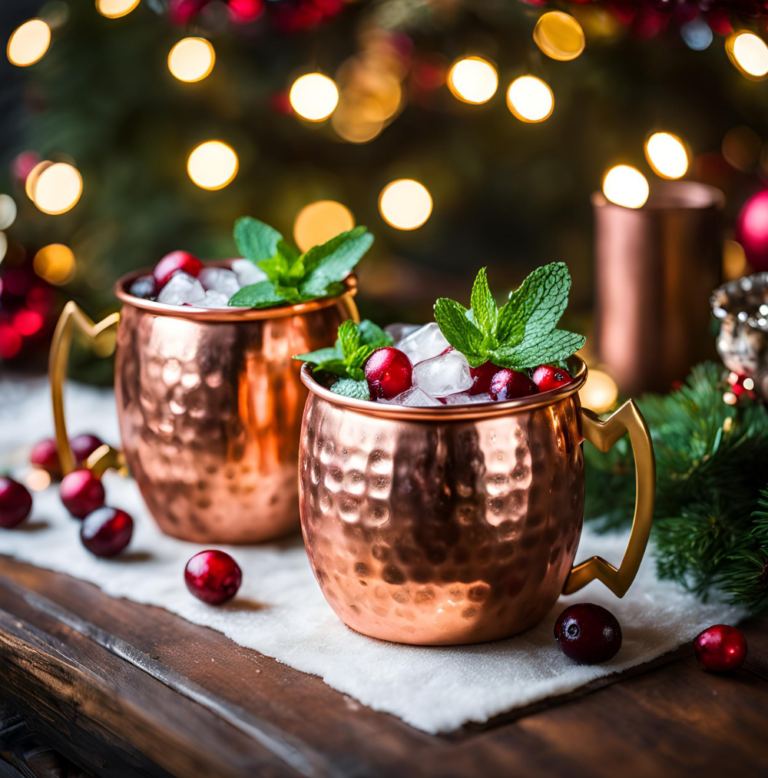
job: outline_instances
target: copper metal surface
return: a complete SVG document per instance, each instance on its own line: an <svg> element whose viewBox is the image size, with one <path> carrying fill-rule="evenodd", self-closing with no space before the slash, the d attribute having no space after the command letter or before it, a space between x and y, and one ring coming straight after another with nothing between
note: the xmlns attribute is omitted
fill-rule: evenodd
<svg viewBox="0 0 768 778"><path fill-rule="evenodd" d="M631 395L648 390L667 391L674 379L683 379L692 365L714 355L709 329L709 298L713 289L720 283L722 250L721 211L724 199L720 190L699 183L675 181L653 184L648 202L640 209L626 208L609 202L598 192L592 198L595 215L595 277L597 304L597 335L599 356L624 393Z"/></svg>
<svg viewBox="0 0 768 778"><path fill-rule="evenodd" d="M311 393L305 409L299 470L302 528L311 566L329 604L346 624L365 635L396 642L427 645L463 644L507 637L536 625L554 604L570 574L581 531L584 501L581 409L577 392L586 379L585 363L574 357L575 383L547 395L505 402L442 408L410 408L359 401L333 394L316 383L306 365L301 374ZM621 596L631 582L645 548L653 507L653 453L643 424L632 439L646 437L646 447L638 453L643 463L642 490L646 499L637 507L636 533L619 572L603 560L592 559L575 569L570 589L575 590L597 577ZM602 422L591 418L593 438L609 448L619 428L635 427L633 405L604 435Z"/></svg>

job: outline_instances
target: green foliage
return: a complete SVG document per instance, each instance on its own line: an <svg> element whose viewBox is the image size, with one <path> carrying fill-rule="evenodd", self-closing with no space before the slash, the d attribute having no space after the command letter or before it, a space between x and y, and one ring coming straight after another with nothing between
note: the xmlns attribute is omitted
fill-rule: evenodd
<svg viewBox="0 0 768 778"><path fill-rule="evenodd" d="M356 380L349 378L337 380L331 387L331 390L338 394L349 397L362 400L370 400L370 393L368 384L366 380Z"/></svg>
<svg viewBox="0 0 768 778"><path fill-rule="evenodd" d="M473 286L469 311L457 302L446 298L439 298L435 305L435 319L449 343L466 356L471 366L477 367L490 360L496 365L516 370L522 370L565 360L585 344L585 337L555 328L567 305L571 282L567 266L563 263L553 263L537 269L527 277L519 289L510 293L508 302L499 310L489 288L485 267L479 271Z"/></svg>
<svg viewBox="0 0 768 778"><path fill-rule="evenodd" d="M723 395L729 388L722 378L722 368L710 362L697 366L681 389L664 396L646 395L638 403L652 434L657 462L657 493L653 532L655 557L659 576L676 581L702 597L720 589L731 601L758 611L768 605L768 590L763 572L768 561L768 473L768 412L765 407L742 396L735 407L723 403ZM603 530L626 525L632 520L635 493L633 460L626 437L606 456L585 445L587 468L587 519L598 519Z"/></svg>

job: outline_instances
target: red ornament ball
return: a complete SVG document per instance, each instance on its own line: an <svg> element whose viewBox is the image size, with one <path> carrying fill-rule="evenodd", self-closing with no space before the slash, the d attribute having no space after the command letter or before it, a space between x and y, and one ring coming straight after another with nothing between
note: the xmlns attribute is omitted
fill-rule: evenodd
<svg viewBox="0 0 768 778"><path fill-rule="evenodd" d="M100 438L92 434L82 434L70 438L69 443L76 460L80 464L84 464L90 455L104 443Z"/></svg>
<svg viewBox="0 0 768 778"><path fill-rule="evenodd" d="M53 477L59 478L61 475L61 469L58 454L56 441L53 439L45 439L36 444L33 448L30 457L31 464L36 467L45 470Z"/></svg>
<svg viewBox="0 0 768 778"><path fill-rule="evenodd" d="M567 371L548 365L543 365L534 370L532 376L532 380L540 392L544 392L559 388L572 383L573 379Z"/></svg>
<svg viewBox="0 0 768 778"><path fill-rule="evenodd" d="M197 277L202 268L202 263L190 253L183 251L176 251L170 253L161 259L155 267L153 272L157 285L158 292L163 287L177 271L181 271L193 276Z"/></svg>
<svg viewBox="0 0 768 778"><path fill-rule="evenodd" d="M28 490L21 484L12 479L5 477L0 477L0 528L9 529L16 527L28 517L32 507L32 498Z"/></svg>
<svg viewBox="0 0 768 778"><path fill-rule="evenodd" d="M739 213L735 229L735 237L738 243L743 247L748 261L755 271L768 271L768 190L764 190L748 199Z"/></svg>
<svg viewBox="0 0 768 778"><path fill-rule="evenodd" d="M715 625L705 630L697 636L694 642L694 650L697 661L703 669L713 672L725 672L739 668L743 663L747 655L747 643L742 633L736 628L726 625Z"/></svg>
<svg viewBox="0 0 768 778"><path fill-rule="evenodd" d="M613 658L618 652L622 643L622 634L619 622L611 612L601 606L590 603L581 603L566 608L557 619L554 632L558 645L564 654L579 664L596 664L605 662Z"/></svg>
<svg viewBox="0 0 768 778"><path fill-rule="evenodd" d="M207 550L197 554L188 561L184 572L186 586L192 595L204 602L214 605L220 604L234 597L239 589L242 581L242 572L235 560L227 553L216 550Z"/></svg>
<svg viewBox="0 0 768 778"><path fill-rule="evenodd" d="M489 392L492 400L497 401L503 401L532 395L538 392L537 387L524 372L510 370L505 368L495 373L491 381Z"/></svg>
<svg viewBox="0 0 768 778"><path fill-rule="evenodd" d="M473 384L467 392L471 395L476 395L488 393L490 389L492 378L501 369L489 361L476 368L470 367L470 373L473 380Z"/></svg>
<svg viewBox="0 0 768 778"><path fill-rule="evenodd" d="M82 524L80 532L81 541L86 549L96 556L101 557L112 557L124 550L131 540L134 524L131 516L123 510L106 507L101 507L87 515Z"/></svg>
<svg viewBox="0 0 768 778"><path fill-rule="evenodd" d="M73 516L82 519L103 506L105 499L105 491L100 479L88 470L76 470L64 477L60 485L60 497L65 507Z"/></svg>
<svg viewBox="0 0 768 778"><path fill-rule="evenodd" d="M364 370L372 399L391 399L406 391L412 387L412 380L413 366L407 355L402 351L393 347L386 347L375 350L366 361Z"/></svg>

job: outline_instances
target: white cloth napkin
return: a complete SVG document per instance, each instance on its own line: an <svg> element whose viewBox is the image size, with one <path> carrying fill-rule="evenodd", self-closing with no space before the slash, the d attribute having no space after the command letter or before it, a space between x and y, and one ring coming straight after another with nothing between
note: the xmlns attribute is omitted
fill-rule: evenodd
<svg viewBox="0 0 768 778"><path fill-rule="evenodd" d="M91 556L79 543L79 522L67 516L54 487L34 493L34 512L29 522L16 530L0 530L0 552L42 567L62 572L93 583L110 595L162 607L190 621L218 630L237 643L256 650L301 671L319 675L327 684L372 708L398 716L411 725L430 733L452 730L469 721L482 722L495 715L551 696L567 693L598 678L638 665L679 647L712 623L735 623L744 614L738 609L717 603L703 604L671 583L656 579L653 562L647 557L632 588L621 601L595 581L575 596L561 599L542 624L521 636L489 644L451 648L407 647L369 639L346 628L326 604L310 570L300 537L278 544L255 547L223 547L236 558L243 571L243 583L237 599L218 609L196 600L187 591L182 576L187 560L202 547L172 539L160 533L144 506L134 482L109 473L104 477L109 504L129 511L137 523L132 543L122 558L104 561ZM0 469L11 467L23 478L31 444L53 432L46 383L0 381ZM611 662L598 666L578 666L562 655L553 638L553 624L568 602L596 602L610 609L622 624L624 642L621 651ZM119 443L112 392L71 385L66 398L73 428L70 432L95 432L110 443ZM618 565L626 543L626 535L599 536L585 528L576 561L597 553Z"/></svg>

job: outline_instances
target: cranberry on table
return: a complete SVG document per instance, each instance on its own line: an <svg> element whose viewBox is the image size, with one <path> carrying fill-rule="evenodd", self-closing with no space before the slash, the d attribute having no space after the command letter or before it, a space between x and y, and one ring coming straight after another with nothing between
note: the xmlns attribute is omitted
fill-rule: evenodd
<svg viewBox="0 0 768 778"><path fill-rule="evenodd" d="M242 573L240 568L233 558L227 553L217 550L206 550L195 555L187 563L184 574L186 586L191 594L197 598L209 604L218 605L234 597L239 589L242 579Z"/></svg>
<svg viewBox="0 0 768 778"><path fill-rule="evenodd" d="M589 603L581 603L566 608L557 619L554 632L558 645L564 654L579 664L599 664L612 659L618 652L622 643L622 634L620 624L610 611L598 605Z"/></svg>
<svg viewBox="0 0 768 778"><path fill-rule="evenodd" d="M36 467L45 470L52 476L57 477L61 477L61 468L59 460L56 441L50 438L41 441L33 447L30 457L31 464Z"/></svg>
<svg viewBox="0 0 768 778"><path fill-rule="evenodd" d="M78 464L83 464L94 451L104 444L97 436L90 434L82 434L70 438L69 443L75 458Z"/></svg>
<svg viewBox="0 0 768 778"><path fill-rule="evenodd" d="M714 625L698 635L694 642L694 650L697 661L703 669L713 672L725 672L739 668L745 660L747 653L747 643L742 633L736 628L726 625Z"/></svg>
<svg viewBox="0 0 768 778"><path fill-rule="evenodd" d="M25 520L31 511L32 505L32 498L28 490L21 484L12 479L5 477L0 477L0 528L10 529L15 527Z"/></svg>
<svg viewBox="0 0 768 778"><path fill-rule="evenodd" d="M506 369L501 369L494 374L491 380L489 391L492 400L497 401L501 401L533 395L538 393L537 387L525 373Z"/></svg>
<svg viewBox="0 0 768 778"><path fill-rule="evenodd" d="M83 519L91 513L104 505L105 497L105 491L100 479L88 470L76 470L65 476L60 485L60 497L67 510L75 517Z"/></svg>
<svg viewBox="0 0 768 778"><path fill-rule="evenodd" d="M157 292L161 289L177 271L182 271L196 278L202 268L202 263L190 253L183 251L176 251L167 255L160 260L154 269L153 274L157 284Z"/></svg>
<svg viewBox="0 0 768 778"><path fill-rule="evenodd" d="M129 543L132 536L134 523L131 516L123 510L106 507L101 507L87 515L81 527L80 532L81 541L86 549L96 556L103 557L113 557L120 553Z"/></svg>
<svg viewBox="0 0 768 778"><path fill-rule="evenodd" d="M495 374L502 369L488 361L476 368L470 367L470 373L473 380L473 384L467 392L471 395L476 395L489 393L492 379Z"/></svg>
<svg viewBox="0 0 768 778"><path fill-rule="evenodd" d="M532 376L532 380L540 392L550 391L572 383L573 379L567 371L559 368L547 365L543 365L534 370Z"/></svg>
<svg viewBox="0 0 768 778"><path fill-rule="evenodd" d="M392 399L412 387L412 380L413 366L407 355L402 351L393 347L384 347L373 352L365 363L364 371L369 387L372 399Z"/></svg>
<svg viewBox="0 0 768 778"><path fill-rule="evenodd" d="M153 275L143 275L136 279L131 285L129 289L130 294L140 298L147 299L155 296L157 292L157 283Z"/></svg>

